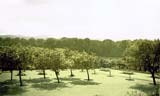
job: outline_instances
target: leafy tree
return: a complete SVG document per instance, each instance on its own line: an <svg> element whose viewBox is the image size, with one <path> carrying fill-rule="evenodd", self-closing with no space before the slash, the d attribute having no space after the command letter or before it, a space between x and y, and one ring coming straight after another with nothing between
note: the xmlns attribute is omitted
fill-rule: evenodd
<svg viewBox="0 0 160 96"><path fill-rule="evenodd" d="M45 70L48 68L49 68L50 58L48 57L49 55L50 50L43 48L41 48L37 47L36 49L35 47L34 60L36 69L41 69L43 73L44 79L46 78L46 74Z"/></svg>
<svg viewBox="0 0 160 96"><path fill-rule="evenodd" d="M49 65L52 70L53 68L53 70L55 73L58 83L60 83L60 80L58 74L59 76L60 70L61 69L67 68L66 67L64 60L65 60L64 49L57 48L55 49L54 50L50 52L50 65Z"/></svg>
<svg viewBox="0 0 160 96"><path fill-rule="evenodd" d="M92 73L96 74L96 70L95 69L99 67L99 61L97 56L94 55L96 54L92 54L91 57L92 62L91 60L92 66L92 68L94 72Z"/></svg>
<svg viewBox="0 0 160 96"><path fill-rule="evenodd" d="M19 72L19 76L20 86L24 85L22 83L22 76L21 78L22 69L25 69L26 67L30 62L29 55L28 56L29 51L27 47L22 47L12 46L10 47L1 47L0 58L2 69L9 70L10 70L11 74L11 79L12 81L13 74L13 70L17 70L18 68Z"/></svg>
<svg viewBox="0 0 160 96"><path fill-rule="evenodd" d="M16 58L15 50L13 48L5 46L1 47L0 48L0 62L2 70L2 71L5 70L9 70L11 73L11 82L13 78L13 70L15 70L15 66Z"/></svg>
<svg viewBox="0 0 160 96"><path fill-rule="evenodd" d="M26 47L21 46L23 47L19 47L17 48L16 46L16 52L17 58L16 67L17 67L19 71L19 75L20 85L21 87L23 85L22 80L22 76L21 78L22 74L22 70L27 68L27 67L31 62L31 58L29 54L30 54L30 48Z"/></svg>
<svg viewBox="0 0 160 96"><path fill-rule="evenodd" d="M144 70L145 71L149 71L151 74L153 81L154 85L156 85L155 74L157 71L160 65L159 66L160 62L159 64L160 60L159 62L160 58L160 42L159 40L153 41L148 40L144 40L140 42L136 45L138 46L133 48L135 48L134 51L131 52L134 52L130 55L135 58L136 61L140 62L141 65L140 65L136 67L140 67L143 66Z"/></svg>
<svg viewBox="0 0 160 96"><path fill-rule="evenodd" d="M90 80L89 69L91 69L92 68L93 60L94 59L93 56L88 54L89 53L84 52L80 53L82 54L81 57L81 63L82 67L86 69L88 80L87 78L88 82Z"/></svg>
<svg viewBox="0 0 160 96"><path fill-rule="evenodd" d="M65 64L67 64L67 65L70 70L70 76L73 77L74 76L73 72L73 68L75 68L75 64L74 60L77 54L74 53L77 53L71 50L67 49L66 49L64 53L65 55Z"/></svg>

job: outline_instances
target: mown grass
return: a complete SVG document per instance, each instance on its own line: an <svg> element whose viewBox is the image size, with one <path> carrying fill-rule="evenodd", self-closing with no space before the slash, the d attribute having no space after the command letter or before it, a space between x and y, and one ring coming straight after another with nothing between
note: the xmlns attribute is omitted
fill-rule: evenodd
<svg viewBox="0 0 160 96"><path fill-rule="evenodd" d="M13 81L10 81L10 73L7 72L0 74L0 96L6 95L11 96L127 96L136 95L132 92L136 92L136 94L143 94L142 96L151 96L158 90L159 91L158 87L153 86L152 81L152 77L151 79L150 74L138 73L133 72L135 73L131 76L133 80L127 80L128 78L128 74L123 74L122 75L123 71L115 70L111 70L111 72L112 76L110 77L108 76L108 72L97 69L96 72L98 73L92 75L93 71L94 70L90 70L90 76L91 80L87 82L87 75L86 71L82 72L79 70L73 70L73 72L75 76L74 77L70 77L70 72L69 70L61 71L59 76L60 78L61 83L58 84L55 75L53 71L48 70L46 71L47 75L46 74L46 79L43 79L43 75L38 75L38 71L36 70L30 71L26 71L25 73L26 75L22 77L23 79L23 84L26 86L20 87L19 85L18 76L16 71L14 71L14 74Z"/></svg>

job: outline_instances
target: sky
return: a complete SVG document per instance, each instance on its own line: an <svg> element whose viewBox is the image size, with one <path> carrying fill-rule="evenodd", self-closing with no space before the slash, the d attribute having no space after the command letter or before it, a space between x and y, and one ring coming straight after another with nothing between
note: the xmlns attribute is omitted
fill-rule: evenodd
<svg viewBox="0 0 160 96"><path fill-rule="evenodd" d="M117 40L132 39L130 40L137 39L156 39L160 38L160 0L0 0L0 35L17 35L37 37L52 37L56 38L67 37L71 38L73 37L82 38L86 38L102 40L107 39Z"/></svg>

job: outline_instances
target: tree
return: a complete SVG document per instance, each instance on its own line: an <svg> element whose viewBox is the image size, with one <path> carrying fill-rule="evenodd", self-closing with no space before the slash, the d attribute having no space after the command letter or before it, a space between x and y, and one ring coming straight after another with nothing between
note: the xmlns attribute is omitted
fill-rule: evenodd
<svg viewBox="0 0 160 96"><path fill-rule="evenodd" d="M160 65L159 66L160 62L160 42L159 40L153 41L148 40L144 40L142 41L138 44L137 45L136 51L135 49L133 56L132 54L131 57L132 55L135 59L136 60L140 61L140 64L143 64L138 66L139 67L143 66L144 70L145 71L149 71L151 74L153 80L153 84L156 85L155 74L157 71Z"/></svg>
<svg viewBox="0 0 160 96"><path fill-rule="evenodd" d="M55 73L58 83L60 83L60 80L58 74L59 76L60 70L61 69L67 68L66 67L66 66L64 62L65 58L64 51L64 49L57 48L51 51L50 52L50 65L49 65L52 70L53 68L53 70Z"/></svg>
<svg viewBox="0 0 160 96"><path fill-rule="evenodd" d="M1 49L0 55L1 53L0 58L0 59L2 66L1 64L2 68L2 69L6 70L10 70L11 74L11 79L12 81L13 74L13 70L17 70L18 68L19 72L19 76L20 86L24 85L22 83L22 76L21 78L22 69L25 69L26 67L30 62L29 55L28 56L29 50L27 47L21 47L13 46L9 47L7 46L5 47L1 47L2 51Z"/></svg>
<svg viewBox="0 0 160 96"><path fill-rule="evenodd" d="M99 62L98 57L94 54L92 52L91 57L92 62L91 60L92 65L91 63L92 67L91 67L93 70L93 74L96 74L96 70L95 69L99 67Z"/></svg>
<svg viewBox="0 0 160 96"><path fill-rule="evenodd" d="M93 68L92 67L93 61L93 56L88 54L89 53L84 52L80 53L82 54L81 57L81 61L82 67L86 69L88 80L87 78L88 82L90 80L89 69Z"/></svg>
<svg viewBox="0 0 160 96"><path fill-rule="evenodd" d="M41 48L37 47L36 49L35 47L34 60L36 69L41 69L43 73L44 79L46 78L46 74L45 70L50 67L49 66L50 61L49 63L50 59L49 56L50 50L45 48Z"/></svg>
<svg viewBox="0 0 160 96"><path fill-rule="evenodd" d="M16 62L17 60L16 65L17 69L18 67L19 72L19 76L20 86L23 86L22 79L22 70L27 68L27 67L31 62L32 64L31 60L30 49L31 48L22 46L20 47L16 47L16 52L17 58Z"/></svg>
<svg viewBox="0 0 160 96"><path fill-rule="evenodd" d="M11 74L11 82L13 78L13 71L15 68L16 57L15 50L13 48L6 46L2 46L4 47L0 47L0 62L2 70L2 71L7 70L9 70Z"/></svg>
<svg viewBox="0 0 160 96"><path fill-rule="evenodd" d="M66 49L64 53L65 55L65 61L66 67L67 65L70 70L70 76L73 77L74 76L73 71L73 67L75 67L75 64L74 59L76 54L73 53L75 52L68 49Z"/></svg>

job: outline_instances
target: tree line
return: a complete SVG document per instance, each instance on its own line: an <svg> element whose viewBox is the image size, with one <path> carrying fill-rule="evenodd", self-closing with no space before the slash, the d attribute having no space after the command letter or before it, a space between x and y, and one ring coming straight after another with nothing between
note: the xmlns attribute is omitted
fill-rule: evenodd
<svg viewBox="0 0 160 96"><path fill-rule="evenodd" d="M58 75L60 71L61 70L66 69L70 69L71 75L72 76L74 76L72 69L86 69L88 81L90 79L89 74L89 69L93 69L101 67L105 67L128 70L133 70L146 72L150 72L151 76L152 76L154 85L156 85L156 77L155 75L159 73L160 69L160 40L151 40L141 39L130 41L132 40L126 40L118 41L116 42L108 39L102 41L86 39L70 38L54 39L56 38L40 39L30 38L26 39L22 38L0 38L0 47L1 45L0 54L1 69L8 70L10 70L11 74L11 78L12 80L12 76L13 70L19 70L19 74L21 74L21 70L26 69L38 69L42 70L45 79L45 70L47 69L51 69L54 71L58 81L59 83L59 79Z"/></svg>
<svg viewBox="0 0 160 96"><path fill-rule="evenodd" d="M65 37L60 39L50 38L44 39L26 38L28 39L22 38L4 38L1 37L0 40L0 45L3 46L19 45L28 46L42 47L47 48L52 48L50 49L57 48L68 48L72 50L85 51L89 53L90 52L96 53L96 55L104 57L120 57L124 54L123 53L127 47L130 41L131 40L127 40L119 41L115 42L115 41L108 39L102 41L96 40L91 40L88 38L83 39L75 38L65 38Z"/></svg>

